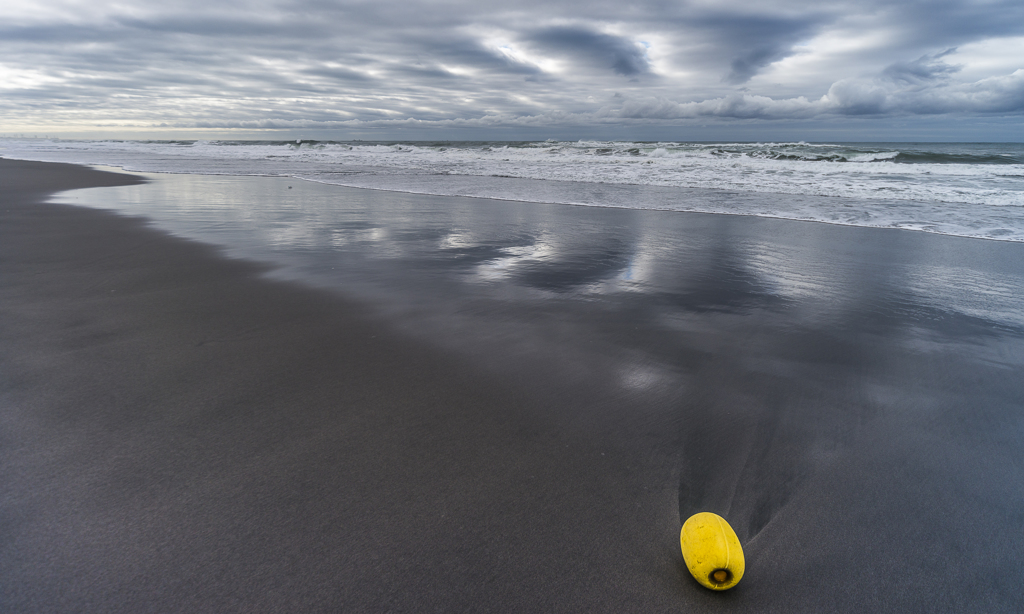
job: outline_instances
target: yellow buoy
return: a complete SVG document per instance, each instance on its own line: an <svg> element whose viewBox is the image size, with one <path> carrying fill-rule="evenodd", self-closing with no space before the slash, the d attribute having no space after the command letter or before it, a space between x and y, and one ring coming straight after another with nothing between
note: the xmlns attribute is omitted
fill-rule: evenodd
<svg viewBox="0 0 1024 614"><path fill-rule="evenodd" d="M741 545L734 531L725 519L713 513L702 512L692 516L683 524L680 537L683 558L690 572L699 583L712 590L726 590L736 585L742 577L745 569L745 561Z"/></svg>

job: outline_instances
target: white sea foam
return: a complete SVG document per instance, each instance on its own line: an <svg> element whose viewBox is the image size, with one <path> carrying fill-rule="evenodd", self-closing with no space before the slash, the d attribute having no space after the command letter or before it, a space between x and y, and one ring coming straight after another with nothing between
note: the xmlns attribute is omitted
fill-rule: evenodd
<svg viewBox="0 0 1024 614"><path fill-rule="evenodd" d="M664 209L768 216L855 225L893 227L999 240L1024 241L1024 149L1019 145L848 144L794 143L652 143L604 141L501 143L226 142L77 141L0 139L0 154L6 157L110 165L134 171L289 176L338 185L441 195L459 195L602 206Z"/></svg>

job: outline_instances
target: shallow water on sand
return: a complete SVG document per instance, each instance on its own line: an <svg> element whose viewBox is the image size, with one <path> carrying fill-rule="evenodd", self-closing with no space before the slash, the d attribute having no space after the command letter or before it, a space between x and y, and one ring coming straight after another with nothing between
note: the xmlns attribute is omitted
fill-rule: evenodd
<svg viewBox="0 0 1024 614"><path fill-rule="evenodd" d="M482 367L555 391L598 390L610 401L550 418L578 429L617 433L621 446L654 445L677 458L679 516L707 509L728 517L749 550L750 572L737 599L778 608L958 610L985 603L996 611L1016 608L1024 566L1024 462L1024 246L1011 243L741 216L565 206L351 189L278 178L151 175L147 185L82 190L60 194L55 201L145 216L170 233L221 246L227 255L271 263L270 276L321 286L363 303L404 331L473 357ZM885 596L862 588L894 586L893 577L905 578L915 589ZM758 594L758 587L785 586L768 605ZM792 579L806 573L822 591Z"/></svg>
<svg viewBox="0 0 1024 614"><path fill-rule="evenodd" d="M21 159L116 166L128 171L292 177L336 185L414 193L595 206L752 215L867 227L904 228L957 236L1024 242L1024 227L1020 213L1024 203L1024 145L1011 143L651 143L611 141L545 142L458 142L176 141L77 141L0 138L0 155Z"/></svg>

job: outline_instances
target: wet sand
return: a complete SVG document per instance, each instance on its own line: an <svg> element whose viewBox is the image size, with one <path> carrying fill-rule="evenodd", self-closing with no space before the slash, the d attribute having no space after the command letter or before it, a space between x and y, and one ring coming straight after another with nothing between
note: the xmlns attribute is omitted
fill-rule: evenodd
<svg viewBox="0 0 1024 614"><path fill-rule="evenodd" d="M786 326L736 309L671 345L659 338L632 341L669 357L686 375L684 386L655 393L628 393L596 377L571 380L543 369L497 370L403 332L367 305L295 283L267 280L265 265L226 258L215 248L169 236L137 218L41 201L52 191L133 180L74 166L0 160L0 475L0 609L6 612L347 611L667 611L791 612L1020 611L1024 566L1024 395L1021 329L891 299L881 288L887 265L918 249L941 247L966 265L1024 279L1022 246L865 229L826 228L829 252L861 259L858 306L843 317L844 326L818 325L785 304ZM704 509L729 517L745 545L749 572L739 587L723 595L704 590L687 575L677 548L680 519ZM718 276L687 295L687 308L697 314L751 298L751 284L725 262ZM804 233L799 223L732 218L728 233ZM603 323L609 331L631 328L621 319Z"/></svg>

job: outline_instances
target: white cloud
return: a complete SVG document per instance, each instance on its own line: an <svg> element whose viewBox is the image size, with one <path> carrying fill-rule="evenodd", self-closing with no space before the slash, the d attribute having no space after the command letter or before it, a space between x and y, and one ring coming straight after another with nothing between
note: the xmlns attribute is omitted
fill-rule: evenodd
<svg viewBox="0 0 1024 614"><path fill-rule="evenodd" d="M347 2L170 2L157 5L141 0L88 3L66 0L57 3L18 1L0 6L0 75L5 75L0 103L0 131L15 131L20 127L120 125L147 126L391 126L531 126L562 122L623 125L705 118L759 120L898 115L1021 113L1020 74L1024 35L1024 6L1015 0L949 1L940 12L927 5L845 0L812 6L796 1L770 0L756 4L594 1L582 12L576 3L529 0L513 5L482 0Z"/></svg>
<svg viewBox="0 0 1024 614"><path fill-rule="evenodd" d="M943 79L933 84L895 79L889 76L844 79L832 84L824 95L817 99L799 97L779 99L746 93L701 101L681 103L662 98L630 99L617 108L606 109L603 115L639 119L677 119L707 117L719 117L741 119L805 119L829 116L870 115L921 115L951 113L997 113L1008 114L1024 112L1024 69L1018 69L1011 74L983 79L972 83L958 83Z"/></svg>

